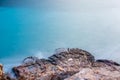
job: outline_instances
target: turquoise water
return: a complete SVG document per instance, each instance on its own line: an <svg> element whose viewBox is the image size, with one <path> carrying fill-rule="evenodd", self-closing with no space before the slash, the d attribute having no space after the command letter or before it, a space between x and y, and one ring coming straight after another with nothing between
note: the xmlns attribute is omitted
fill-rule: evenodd
<svg viewBox="0 0 120 80"><path fill-rule="evenodd" d="M75 47L84 49L92 53L97 58L105 58L114 60L119 62L120 47L119 42L120 44L120 37L119 39L120 29L119 27L120 23L120 13L119 9L120 9L119 5L116 1L112 2L112 0L108 1L101 1L97 2L93 0L90 2L86 0L85 1L81 0L81 1L76 0L76 1L77 2L65 0L67 1L61 0L56 1L52 0L54 1L50 3L46 1L40 6L29 6L25 7L17 6L9 7L11 6L1 6L0 9L0 63L4 64L7 67L15 65L19 63L26 57L29 56L36 56L41 58L43 57L47 57L54 53L55 48L71 48Z"/></svg>

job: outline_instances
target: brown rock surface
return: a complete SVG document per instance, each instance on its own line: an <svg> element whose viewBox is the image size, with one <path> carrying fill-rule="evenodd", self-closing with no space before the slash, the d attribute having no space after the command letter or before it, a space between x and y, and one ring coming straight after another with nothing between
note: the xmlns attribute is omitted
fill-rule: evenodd
<svg viewBox="0 0 120 80"><path fill-rule="evenodd" d="M120 71L112 71L106 68L96 67L94 68L82 68L79 73L76 74L71 77L70 77L64 80L120 80Z"/></svg>
<svg viewBox="0 0 120 80"><path fill-rule="evenodd" d="M2 79L3 75L3 67L0 63L0 80Z"/></svg>
<svg viewBox="0 0 120 80"><path fill-rule="evenodd" d="M89 53L83 50L79 49L68 49L66 50L62 50L62 52L58 52L55 54L49 57L49 59L38 59L35 57L29 57L25 59L23 64L17 67L14 67L13 70L15 73L17 77L17 78L21 78L21 77L25 79L26 80L62 80L70 76L71 76L76 73L79 72L79 69L84 67L88 67L92 66L92 65L94 61L94 57Z"/></svg>
<svg viewBox="0 0 120 80"><path fill-rule="evenodd" d="M64 80L120 80L120 65L117 63L112 61L106 60L98 60L93 64L95 65L90 68L80 68L82 69L78 72L80 73L77 73L74 75Z"/></svg>
<svg viewBox="0 0 120 80"><path fill-rule="evenodd" d="M47 59L39 59L36 57L28 57L23 60L23 64L22 64L18 66L13 68L13 73L15 74L15 78L11 78L10 74L3 74L2 65L0 65L0 80L120 80L120 64L117 63L109 60L97 60L95 61L93 54L92 56L89 52L76 48L77 49L72 48L74 49L57 49L55 54L54 54Z"/></svg>

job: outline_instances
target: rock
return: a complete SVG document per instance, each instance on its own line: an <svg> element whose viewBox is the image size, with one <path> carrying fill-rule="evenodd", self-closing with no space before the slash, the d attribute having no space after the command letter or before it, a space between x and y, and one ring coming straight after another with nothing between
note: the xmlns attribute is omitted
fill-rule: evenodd
<svg viewBox="0 0 120 80"><path fill-rule="evenodd" d="M109 60L95 60L93 55L92 55L88 52L81 49L76 48L70 49L69 48L67 49L61 48L63 49L57 49L55 54L54 54L46 59L38 59L37 57L33 57L31 56L24 59L22 64L16 67L13 67L13 72L15 75L15 77L11 77L11 74L3 72L3 68L1 64L0 67L0 80L120 80L120 64L117 63L113 61Z"/></svg>
<svg viewBox="0 0 120 80"><path fill-rule="evenodd" d="M64 80L120 80L120 71L110 71L109 69L105 68L97 67L93 67L95 68L82 68L79 73L76 74L71 77L70 77Z"/></svg>
<svg viewBox="0 0 120 80"><path fill-rule="evenodd" d="M0 80L18 80L12 77L11 76L10 74L12 73L6 73L3 71L3 67L0 63Z"/></svg>
<svg viewBox="0 0 120 80"><path fill-rule="evenodd" d="M74 75L64 80L120 80L120 64L117 63L110 60L98 60L93 64L95 65L90 68L80 68L82 69L78 72L80 73L77 73Z"/></svg>
<svg viewBox="0 0 120 80"><path fill-rule="evenodd" d="M56 65L58 65L64 68L66 67L66 68L70 67L68 68L75 68L76 66L76 69L79 69L79 67L87 67L92 65L92 62L93 64L95 60L93 54L92 56L89 52L76 48L75 50L74 48L72 49L67 48L69 49L65 50L64 50L59 53L53 55L49 57L49 59L51 62L52 63Z"/></svg>
<svg viewBox="0 0 120 80"><path fill-rule="evenodd" d="M111 60L106 60L102 59L104 60L96 60L95 64L94 62L94 67L97 67L106 68L111 71L119 71L120 73L120 64L117 63Z"/></svg>
<svg viewBox="0 0 120 80"><path fill-rule="evenodd" d="M80 49L69 49L65 50L58 52L55 54L51 56L47 59L39 59L35 57L30 57L26 58L23 62L24 62L23 64L17 67L14 67L13 70L14 71L16 76L18 77L16 78L24 78L24 80L62 80L70 76L71 76L76 73L79 72L80 66L81 68L86 67L91 67L93 64L95 60L94 59L94 55L93 57L90 53Z"/></svg>
<svg viewBox="0 0 120 80"><path fill-rule="evenodd" d="M29 63L28 61L28 64L26 63L17 67L14 67L13 70L14 71L16 76L17 76L17 78L21 79L22 78L24 80L28 80L26 79L30 80L34 80L43 76L44 74L44 76L48 75L49 77L49 74L47 73L43 73L46 72L48 69L50 72L50 68L51 69L53 65L51 63L44 59L39 59L35 61L34 60L32 64L32 62ZM39 80L41 80L40 78Z"/></svg>
<svg viewBox="0 0 120 80"><path fill-rule="evenodd" d="M0 63L0 80L3 78L3 67Z"/></svg>

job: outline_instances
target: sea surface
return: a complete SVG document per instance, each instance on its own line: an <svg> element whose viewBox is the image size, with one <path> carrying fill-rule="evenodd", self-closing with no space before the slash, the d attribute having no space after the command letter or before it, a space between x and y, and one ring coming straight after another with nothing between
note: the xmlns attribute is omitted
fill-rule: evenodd
<svg viewBox="0 0 120 80"><path fill-rule="evenodd" d="M58 48L80 48L88 51L92 53L97 59L102 59L100 58L113 60L119 62L120 62L120 1L118 0L98 0L100 1L92 0L56 0L48 1L50 0L42 1L44 0L40 1L34 0L34 4L30 3L26 4L13 5L13 3L4 3L4 1L3 0L3 5L0 6L0 63L1 63L5 66L5 70L12 66L15 66L21 63L21 62L25 57L32 56L36 56L40 58L46 58L54 53L54 50Z"/></svg>

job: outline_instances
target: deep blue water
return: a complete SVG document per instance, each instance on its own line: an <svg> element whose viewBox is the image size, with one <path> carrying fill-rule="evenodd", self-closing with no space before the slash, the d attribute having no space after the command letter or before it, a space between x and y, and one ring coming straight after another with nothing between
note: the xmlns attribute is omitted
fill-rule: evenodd
<svg viewBox="0 0 120 80"><path fill-rule="evenodd" d="M120 9L119 5L116 1L112 2L112 0L110 1L100 1L96 3L96 1L92 0L92 2L87 1L87 0L83 1L83 0L77 2L71 1L70 2L66 0L67 1L61 0L63 1L56 1L52 0L55 2L51 3L47 2L47 1L42 4L42 6L29 6L25 7L19 6L1 6L0 9L0 63L4 64L7 67L17 64L21 61L26 57L28 56L47 57L54 53L55 48L71 48L75 47L84 49L92 53L97 58L105 58L115 60L119 62L120 62L119 57L120 49L119 51L120 45L120 37L119 39L120 29L119 27L120 23L120 13L119 9Z"/></svg>

